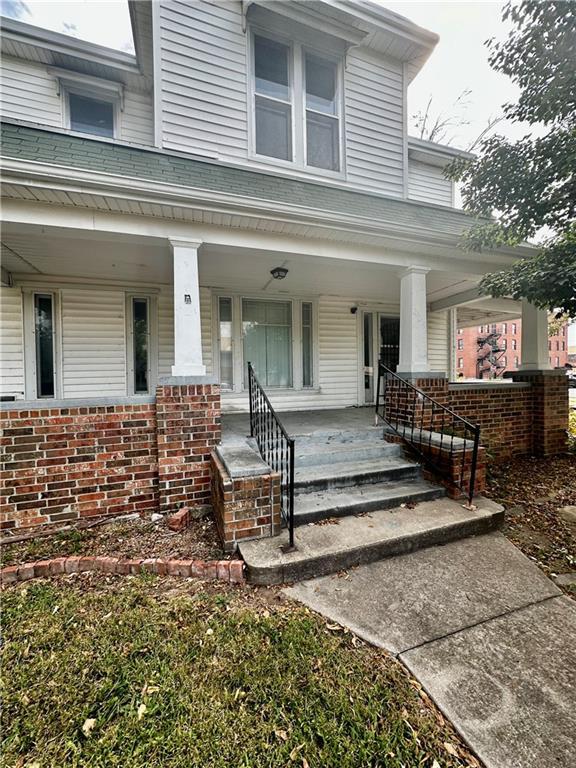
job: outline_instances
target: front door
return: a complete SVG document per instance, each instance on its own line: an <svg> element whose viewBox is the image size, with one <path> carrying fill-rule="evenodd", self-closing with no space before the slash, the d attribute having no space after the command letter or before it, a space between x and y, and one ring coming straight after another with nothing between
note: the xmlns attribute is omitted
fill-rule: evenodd
<svg viewBox="0 0 576 768"><path fill-rule="evenodd" d="M399 361L399 318L387 316L377 312L364 311L362 319L363 337L363 380L364 384L363 393L363 404L367 405L375 403L377 366L379 361L395 372Z"/></svg>

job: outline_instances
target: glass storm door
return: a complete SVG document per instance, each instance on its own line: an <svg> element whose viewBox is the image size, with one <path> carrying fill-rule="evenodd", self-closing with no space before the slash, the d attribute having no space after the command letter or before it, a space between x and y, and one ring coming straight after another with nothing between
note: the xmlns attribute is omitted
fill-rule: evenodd
<svg viewBox="0 0 576 768"><path fill-rule="evenodd" d="M376 380L378 361L382 360L383 364L395 372L399 361L399 318L386 316L376 312L363 312L363 380L364 384L363 399L364 404L373 404L375 400Z"/></svg>

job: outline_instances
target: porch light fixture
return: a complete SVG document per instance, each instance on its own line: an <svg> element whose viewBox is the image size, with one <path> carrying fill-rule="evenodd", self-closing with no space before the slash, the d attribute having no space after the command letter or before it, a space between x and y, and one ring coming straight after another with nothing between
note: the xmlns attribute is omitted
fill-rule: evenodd
<svg viewBox="0 0 576 768"><path fill-rule="evenodd" d="M271 270L271 275L276 279L281 280L285 278L288 273L288 269L283 267L276 267Z"/></svg>

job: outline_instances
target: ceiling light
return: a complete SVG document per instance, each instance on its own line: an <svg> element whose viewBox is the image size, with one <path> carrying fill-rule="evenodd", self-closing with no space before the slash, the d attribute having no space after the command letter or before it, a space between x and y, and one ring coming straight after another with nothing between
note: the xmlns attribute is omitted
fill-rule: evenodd
<svg viewBox="0 0 576 768"><path fill-rule="evenodd" d="M288 273L288 269L283 267L276 267L271 270L271 273L274 278L280 280L284 279Z"/></svg>

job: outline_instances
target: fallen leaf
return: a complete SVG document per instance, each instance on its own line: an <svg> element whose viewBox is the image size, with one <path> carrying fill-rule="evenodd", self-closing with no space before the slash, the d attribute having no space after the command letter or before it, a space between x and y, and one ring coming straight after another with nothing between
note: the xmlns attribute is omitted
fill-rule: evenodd
<svg viewBox="0 0 576 768"><path fill-rule="evenodd" d="M95 726L96 722L96 718L89 718L85 720L85 721L82 727L82 731L84 736L88 737Z"/></svg>
<svg viewBox="0 0 576 768"><path fill-rule="evenodd" d="M285 742L288 740L288 735L285 730L275 729L274 732L275 736L279 739Z"/></svg>
<svg viewBox="0 0 576 768"><path fill-rule="evenodd" d="M306 745L303 743L294 748L291 752L290 755L290 759L291 761L295 761L298 756L298 752Z"/></svg>
<svg viewBox="0 0 576 768"><path fill-rule="evenodd" d="M137 713L138 720L142 720L143 716L147 712L147 708L145 704L143 703L139 705Z"/></svg>
<svg viewBox="0 0 576 768"><path fill-rule="evenodd" d="M449 754L453 756L458 756L458 752L454 746L450 743L448 742L444 742L444 747L448 753Z"/></svg>

